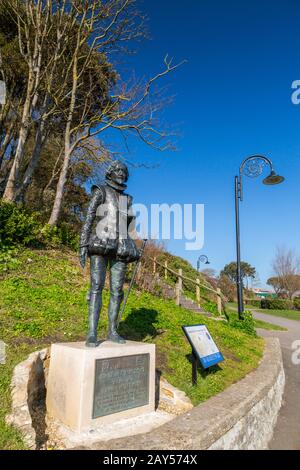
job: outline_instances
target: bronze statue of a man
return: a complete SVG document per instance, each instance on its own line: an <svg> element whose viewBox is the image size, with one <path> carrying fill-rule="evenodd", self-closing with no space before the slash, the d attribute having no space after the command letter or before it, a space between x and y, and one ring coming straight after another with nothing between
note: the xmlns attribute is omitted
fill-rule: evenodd
<svg viewBox="0 0 300 470"><path fill-rule="evenodd" d="M109 167L105 176L106 184L92 187L92 196L81 233L80 246L80 263L83 268L89 255L90 259L90 277L91 281L89 299L89 329L85 346L95 347L99 344L97 340L97 329L102 303L102 291L104 287L107 267L110 267L110 299L108 311L109 323L108 339L114 342L122 343L126 341L117 333L119 310L124 296L123 291L123 286L125 279L127 264L140 259L140 253L128 232L128 228L134 217L132 213L132 197L124 193L129 175L127 166L119 161L114 161Z"/></svg>

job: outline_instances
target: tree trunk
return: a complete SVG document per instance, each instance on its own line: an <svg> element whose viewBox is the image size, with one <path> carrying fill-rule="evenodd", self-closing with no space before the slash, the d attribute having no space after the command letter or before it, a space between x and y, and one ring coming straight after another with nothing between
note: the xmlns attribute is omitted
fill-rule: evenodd
<svg viewBox="0 0 300 470"><path fill-rule="evenodd" d="M59 179L57 186L55 198L50 218L48 222L52 226L57 225L62 205L62 201L64 192L65 185L67 180L67 174L71 155L70 146L65 151L64 160Z"/></svg>
<svg viewBox="0 0 300 470"><path fill-rule="evenodd" d="M14 160L11 170L4 193L3 199L7 201L14 201L16 196L16 186L23 157L26 142L29 134L30 120L31 116L37 105L39 94L39 88L42 60L42 31L43 27L41 22L42 14L41 3L38 7L38 16L36 20L36 31L34 41L34 47L32 57L28 61L28 80L25 103L24 104L18 139L18 143ZM26 37L28 50L26 54L30 55L30 42L29 37ZM18 30L20 44L22 42L21 31L18 23L19 32ZM27 5L27 15L32 13L30 10L30 5Z"/></svg>
<svg viewBox="0 0 300 470"><path fill-rule="evenodd" d="M9 175L5 190L3 195L3 199L7 201L13 201L15 197L15 193L16 183L18 176L22 159L23 157L25 145L28 136L29 126L30 114L32 99L31 95L33 91L34 85L34 79L33 72L30 70L27 89L26 98L23 110L19 134L18 143L13 164Z"/></svg>
<svg viewBox="0 0 300 470"><path fill-rule="evenodd" d="M4 160L2 163L0 170L0 193L1 197L4 192L12 164L13 158L13 154L14 156L16 145L15 147L15 142L13 142L10 152L10 156L9 158Z"/></svg>
<svg viewBox="0 0 300 470"><path fill-rule="evenodd" d="M13 138L13 132L14 122L12 121L9 126L9 127L6 132L5 136L1 145L0 152L0 170L1 168L2 162L6 153L7 149Z"/></svg>
<svg viewBox="0 0 300 470"><path fill-rule="evenodd" d="M58 221L61 209L64 190L67 179L67 174L70 160L73 149L71 142L71 128L75 106L76 100L76 95L78 83L78 57L80 42L80 34L78 34L77 39L77 44L76 49L74 55L74 60L72 73L73 77L71 98L70 103L67 122L65 132L65 148L63 165L60 174L59 180L57 185L56 194L50 218L48 223L52 226L56 225Z"/></svg>
<svg viewBox="0 0 300 470"><path fill-rule="evenodd" d="M33 174L38 164L42 149L45 143L46 139L46 122L44 119L39 122L35 140L35 144L31 158L25 172L22 184L20 186L16 191L15 198L19 201L23 199L30 183L31 183Z"/></svg>

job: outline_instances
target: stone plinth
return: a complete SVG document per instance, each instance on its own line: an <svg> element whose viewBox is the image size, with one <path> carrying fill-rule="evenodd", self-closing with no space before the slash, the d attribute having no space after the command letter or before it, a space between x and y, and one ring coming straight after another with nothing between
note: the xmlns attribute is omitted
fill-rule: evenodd
<svg viewBox="0 0 300 470"><path fill-rule="evenodd" d="M77 432L89 431L103 424L112 423L120 419L133 417L154 411L155 407L155 345L130 341L123 344L117 344L109 341L105 341L96 348L87 348L83 342L71 343L60 343L51 345L51 355L47 388L47 412L50 417Z"/></svg>

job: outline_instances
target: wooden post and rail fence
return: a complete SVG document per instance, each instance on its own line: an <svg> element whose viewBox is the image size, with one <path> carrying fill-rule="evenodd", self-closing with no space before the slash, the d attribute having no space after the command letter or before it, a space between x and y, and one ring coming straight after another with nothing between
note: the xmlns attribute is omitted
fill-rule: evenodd
<svg viewBox="0 0 300 470"><path fill-rule="evenodd" d="M222 299L223 295L220 288L214 289L201 282L200 278L192 279L184 275L183 274L182 268L180 268L176 271L168 267L168 262L164 260L164 263L159 262L156 257L150 258L152 262L153 267L152 272L154 276L159 276L159 266L162 270L164 280L168 281L168 275L171 274L176 277L175 292L175 300L177 305L180 305L180 299L183 292L183 280L194 284L195 288L196 300L199 307L200 307L201 297L201 293L200 288L204 289L211 292L216 295L218 313L221 315L222 313Z"/></svg>

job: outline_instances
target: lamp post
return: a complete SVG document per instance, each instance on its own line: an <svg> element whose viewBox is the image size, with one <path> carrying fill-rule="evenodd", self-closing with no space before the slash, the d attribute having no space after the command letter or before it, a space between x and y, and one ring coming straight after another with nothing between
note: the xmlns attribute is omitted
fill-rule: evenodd
<svg viewBox="0 0 300 470"><path fill-rule="evenodd" d="M238 315L239 319L242 319L244 309L243 296L243 285L241 271L240 235L239 206L239 202L243 200L243 194L242 177L243 173L249 177L255 178L261 175L265 166L269 166L270 170L270 174L263 181L264 184L269 185L273 185L278 184L284 181L284 177L278 175L274 172L272 161L267 157L260 155L253 155L244 159L239 168L239 176L235 176L235 210L236 232L236 246L237 268L237 278L236 283L237 287L238 309Z"/></svg>
<svg viewBox="0 0 300 470"><path fill-rule="evenodd" d="M205 264L210 264L210 263L207 256L205 255L200 255L197 261L197 269L198 273L200 269L200 264L201 262Z"/></svg>

